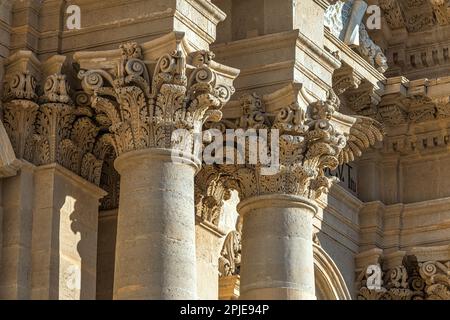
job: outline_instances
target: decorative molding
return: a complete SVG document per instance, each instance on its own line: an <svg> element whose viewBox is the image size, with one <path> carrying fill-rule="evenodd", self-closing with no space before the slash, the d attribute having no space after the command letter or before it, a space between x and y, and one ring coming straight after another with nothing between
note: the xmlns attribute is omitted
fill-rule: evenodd
<svg viewBox="0 0 450 320"><path fill-rule="evenodd" d="M351 111L362 116L372 117L377 120L380 120L377 116L377 107L381 99L379 89L374 85L365 80L355 89L350 88L346 91L343 96L345 97L346 105Z"/></svg>

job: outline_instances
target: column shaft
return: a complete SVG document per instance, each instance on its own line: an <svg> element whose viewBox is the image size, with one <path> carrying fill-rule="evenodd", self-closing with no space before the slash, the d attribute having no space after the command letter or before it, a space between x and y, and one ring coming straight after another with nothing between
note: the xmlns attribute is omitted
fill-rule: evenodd
<svg viewBox="0 0 450 320"><path fill-rule="evenodd" d="M288 299L295 300L304 300L315 299L315 288L312 237L312 231L313 227L312 220L316 211L315 205L308 200L298 196L280 195L269 195L250 198L240 203L238 207L239 213L244 216L242 247L241 278L241 285L240 298L249 300L264 299L284 300Z"/></svg>
<svg viewBox="0 0 450 320"><path fill-rule="evenodd" d="M116 160L115 165L121 176L120 201L118 217L114 285L114 299L195 299L197 295L196 282L195 223L194 202L194 176L199 164L191 157L187 156L184 163L172 161L170 149L147 149L125 153Z"/></svg>

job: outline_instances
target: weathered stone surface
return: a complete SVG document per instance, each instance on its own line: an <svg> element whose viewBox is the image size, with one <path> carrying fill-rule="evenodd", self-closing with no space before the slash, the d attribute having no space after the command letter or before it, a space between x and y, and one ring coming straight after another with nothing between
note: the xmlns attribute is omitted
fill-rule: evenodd
<svg viewBox="0 0 450 320"><path fill-rule="evenodd" d="M0 0L0 299L10 299L360 299L448 299L449 285L450 178L449 174L450 86L450 12L447 1L365 0L336 1L314 0L152 0L70 1L80 7L80 29L68 29L67 1ZM207 129L256 129L279 130L280 154L278 171L268 175L262 174L260 164L203 164L198 149L210 142L209 135L193 140ZM365 21L372 16L366 9L374 3L381 9L381 30L373 29Z"/></svg>

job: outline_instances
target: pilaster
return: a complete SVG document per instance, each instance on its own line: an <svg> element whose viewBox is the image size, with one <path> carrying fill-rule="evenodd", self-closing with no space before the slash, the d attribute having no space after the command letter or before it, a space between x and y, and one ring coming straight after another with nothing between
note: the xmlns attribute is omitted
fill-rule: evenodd
<svg viewBox="0 0 450 320"><path fill-rule="evenodd" d="M34 178L34 189L40 192L35 192L33 201L32 252L31 299L82 300L96 299L97 228L99 200L105 195L104 191L70 171L57 164L50 164L36 168Z"/></svg>

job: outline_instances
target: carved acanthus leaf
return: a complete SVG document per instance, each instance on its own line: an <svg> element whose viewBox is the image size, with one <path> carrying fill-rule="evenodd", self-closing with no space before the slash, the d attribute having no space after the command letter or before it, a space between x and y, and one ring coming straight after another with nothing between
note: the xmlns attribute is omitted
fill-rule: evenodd
<svg viewBox="0 0 450 320"><path fill-rule="evenodd" d="M30 72L17 72L5 76L3 103L3 119L5 128L9 136L15 153L17 158L22 159L31 160L34 146L33 137L34 124L38 108L36 101L37 97L36 86L37 85L35 77Z"/></svg>
<svg viewBox="0 0 450 320"><path fill-rule="evenodd" d="M226 187L237 189L240 194L241 200L252 196L268 194L292 194L315 199L330 188L334 179L325 176L324 171L327 168L335 169L340 162L349 161L360 154L360 152L382 138L380 127L374 120L361 117L348 117L337 112L340 102L336 95L331 90L327 100L311 102L306 110L300 107L298 103L291 104L274 112L266 112L262 100L255 95L247 95L240 99L243 115L238 118L222 120L219 124L211 124L212 128L227 129L242 129L248 132L255 129L267 129L270 147L266 148L268 159L275 160L272 156L278 152L280 164L270 163L276 170L270 174L262 174L262 169L268 165L260 161L256 164L249 164L249 152L245 152L245 164L226 164L214 165ZM346 133L335 128L333 121L338 121L348 128ZM278 139L279 145L279 150L274 150L270 139ZM246 139L246 150L249 150L250 139ZM240 149L235 151L235 155L242 153ZM347 138L351 143L346 146ZM277 134L272 137L272 132Z"/></svg>
<svg viewBox="0 0 450 320"><path fill-rule="evenodd" d="M122 55L115 74L102 69L82 70L79 74L84 91L92 95L92 105L96 112L97 120L108 127L109 131L112 135L115 151L119 155L129 151L154 147L177 149L193 153L194 144L193 133L200 133L203 122L208 119L220 119L221 115L220 109L234 91L230 81L225 81L224 77L217 73L214 69L218 64L211 60L214 55L205 51L194 52L187 56L181 48L160 57L154 66L152 78L150 76L149 67L142 59L142 49L135 43L121 45ZM186 129L183 133L173 134L178 129Z"/></svg>
<svg viewBox="0 0 450 320"><path fill-rule="evenodd" d="M220 173L217 173L212 166L206 166L195 176L195 197L196 215L203 221L205 221L217 227L219 223L220 215L222 214L223 210L224 201L230 199L231 195L230 189L226 187L220 177Z"/></svg>

